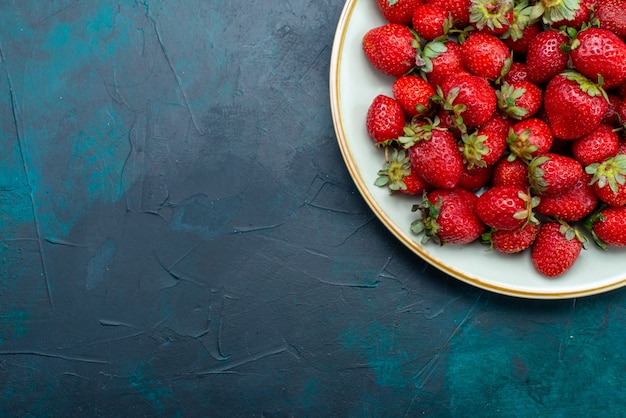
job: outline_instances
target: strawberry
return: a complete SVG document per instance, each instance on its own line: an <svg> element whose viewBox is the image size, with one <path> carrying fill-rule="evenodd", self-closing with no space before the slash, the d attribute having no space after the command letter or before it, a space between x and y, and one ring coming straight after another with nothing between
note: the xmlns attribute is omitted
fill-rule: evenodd
<svg viewBox="0 0 626 418"><path fill-rule="evenodd" d="M387 157L382 169L378 171L378 176L374 185L381 187L387 186L392 193L397 191L412 195L420 195L430 189L429 185L418 175L417 170L412 170L410 160L405 150L400 150L394 149L390 158L386 147L386 155Z"/></svg>
<svg viewBox="0 0 626 418"><path fill-rule="evenodd" d="M624 11L626 8L626 1L622 0L599 0L594 9L594 13L600 24L601 28L609 30L614 33L622 39L626 41L626 15Z"/></svg>
<svg viewBox="0 0 626 418"><path fill-rule="evenodd" d="M433 4L423 4L416 7L412 19L413 28L421 38L427 41L431 41L446 34L452 25L448 11L439 5Z"/></svg>
<svg viewBox="0 0 626 418"><path fill-rule="evenodd" d="M375 97L369 107L366 117L366 129L371 138L375 141L376 145L383 145L388 142L396 139L404 133L405 121L405 117L404 112L401 106L395 99L381 94Z"/></svg>
<svg viewBox="0 0 626 418"><path fill-rule="evenodd" d="M424 180L436 188L452 188L456 186L463 170L463 159L455 139L450 132L440 127L437 120L431 123L424 121L412 124L405 128L405 135L399 138L400 143L408 150L411 164Z"/></svg>
<svg viewBox="0 0 626 418"><path fill-rule="evenodd" d="M480 219L487 225L493 228L507 230L519 228L528 223L538 223L532 210L538 205L539 197L531 197L524 189L514 186L497 186L489 189L479 196L476 203L476 212Z"/></svg>
<svg viewBox="0 0 626 418"><path fill-rule="evenodd" d="M461 116L464 124L469 127L477 127L488 121L495 112L497 105L497 99L495 91L489 83L487 79L469 74L456 74L448 77L441 86L444 100L448 107L460 116ZM458 112L459 109L457 105L464 107L464 110Z"/></svg>
<svg viewBox="0 0 626 418"><path fill-rule="evenodd" d="M428 193L419 205L414 205L412 210L420 212L421 216L411 224L411 229L414 234L423 234L422 243L426 243L431 239L438 244L467 244L476 240L481 236L485 229L484 225L476 215L473 203L477 197L472 193L459 187L451 189L436 189Z"/></svg>
<svg viewBox="0 0 626 418"><path fill-rule="evenodd" d="M588 134L573 141L571 147L572 155L584 167L594 163L600 163L606 159L617 154L619 145L619 138L616 132L614 132L610 126L602 123L595 130Z"/></svg>
<svg viewBox="0 0 626 418"><path fill-rule="evenodd" d="M539 224L532 224L530 223L521 228L509 230L501 230L493 229L489 232L482 235L482 239L483 243L490 244L492 248L501 253L512 254L521 252L531 247L537 236L539 229Z"/></svg>
<svg viewBox="0 0 626 418"><path fill-rule="evenodd" d="M536 208L536 212L545 216L560 219L567 222L574 222L582 220L594 211L598 203L598 199L590 183L592 176L584 172L583 174L574 185L574 186L559 195L547 196L542 196L540 202Z"/></svg>
<svg viewBox="0 0 626 418"><path fill-rule="evenodd" d="M576 262L583 248L584 238L580 232L566 223L549 221L541 225L536 239L531 250L531 258L534 266L538 272L548 277L556 277L568 271Z"/></svg>
<svg viewBox="0 0 626 418"><path fill-rule="evenodd" d="M515 123L511 129L507 141L511 152L509 159L519 158L523 160L528 161L537 156L545 153L549 151L553 144L554 139L550 128L545 122L540 119L531 117Z"/></svg>
<svg viewBox="0 0 626 418"><path fill-rule="evenodd" d="M480 129L470 134L463 134L460 148L463 154L464 159L469 169L476 167L485 167L494 165L504 154L507 149L507 135L502 131L491 131Z"/></svg>
<svg viewBox="0 0 626 418"><path fill-rule="evenodd" d="M412 118L416 116L423 116L429 111L430 105L430 97L436 93L434 88L428 82L422 78L414 75L408 75L397 78L392 85L392 94L402 107L407 117Z"/></svg>
<svg viewBox="0 0 626 418"><path fill-rule="evenodd" d="M533 23L525 26L521 33L518 36L508 35L507 34L503 35L503 41L512 52L517 55L526 55L528 51L530 44L532 40L538 33L542 31L542 26L538 23Z"/></svg>
<svg viewBox="0 0 626 418"><path fill-rule="evenodd" d="M510 64L511 58L510 53L506 45L497 37L493 35L477 32L473 32L461 45L461 56L464 67L471 73L476 76L483 77L494 80L500 77L506 70L506 66Z"/></svg>
<svg viewBox="0 0 626 418"><path fill-rule="evenodd" d="M578 161L572 158L558 154L546 153L536 157L529 163L528 170L528 175L532 190L535 194L542 195L557 195L562 193L569 189L577 182L584 172L582 167Z"/></svg>
<svg viewBox="0 0 626 418"><path fill-rule="evenodd" d="M472 191L476 191L487 185L491 179L493 171L493 166L489 166L483 167L475 166L471 169L467 167L467 164L465 164L464 169L462 173L457 186L464 189Z"/></svg>
<svg viewBox="0 0 626 418"><path fill-rule="evenodd" d="M502 186L515 186L527 190L530 186L527 173L527 166L525 162L519 159L510 160L506 158L503 158L495 164L491 183L493 187Z"/></svg>
<svg viewBox="0 0 626 418"><path fill-rule="evenodd" d="M602 87L608 90L617 87L626 81L626 44L616 35L610 31L605 29L590 27L579 32L573 42L570 48L570 55L574 68L579 72L596 83L601 83Z"/></svg>
<svg viewBox="0 0 626 418"><path fill-rule="evenodd" d="M514 17L513 2L508 0L472 0L470 8L470 21L477 30L483 33L487 33L495 35L500 35L507 31L511 25Z"/></svg>
<svg viewBox="0 0 626 418"><path fill-rule="evenodd" d="M481 125L481 129L488 131L495 132L499 132L508 135L510 130L513 125L513 121L509 118L502 114L498 112L494 112L491 118L485 123Z"/></svg>
<svg viewBox="0 0 626 418"><path fill-rule="evenodd" d="M530 18L534 20L535 19L541 18L543 23L549 26L554 24L555 22L564 21L573 21L576 17L576 13L580 6L581 0L563 0L553 1L549 0L543 1L537 1L530 11Z"/></svg>
<svg viewBox="0 0 626 418"><path fill-rule="evenodd" d="M607 159L601 163L594 163L586 167L586 172L593 175L592 184L595 192L599 199L609 205L616 206L622 206L626 205L626 154L618 154Z"/></svg>
<svg viewBox="0 0 626 418"><path fill-rule="evenodd" d="M513 83L521 81L528 81L528 77L527 64L520 62L512 62L508 72L504 77L503 80L508 83Z"/></svg>
<svg viewBox="0 0 626 418"><path fill-rule="evenodd" d="M620 127L620 122L618 114L618 108L621 106L622 102L620 98L617 95L607 92L608 102L609 105L607 111L602 120L602 123L609 125L613 127Z"/></svg>
<svg viewBox="0 0 626 418"><path fill-rule="evenodd" d="M405 25L409 25L411 22L414 10L419 5L423 3L423 0L376 0L376 2L380 12L388 22Z"/></svg>
<svg viewBox="0 0 626 418"><path fill-rule="evenodd" d="M561 139L574 139L585 135L593 131L601 122L608 109L608 101L605 91L576 71L566 71L556 76L548 83L544 95L544 107L554 136Z"/></svg>
<svg viewBox="0 0 626 418"><path fill-rule="evenodd" d="M428 4L434 4L438 5L443 8L450 13L453 19L454 27L459 28L464 28L469 25L470 21L470 14L469 10L470 4L470 0L426 0L425 3Z"/></svg>
<svg viewBox="0 0 626 418"><path fill-rule="evenodd" d="M423 50L430 51L427 55L432 55L432 57L422 57L421 62L425 64L430 62L430 65L422 65L423 70L429 82L434 86L440 86L446 78L452 75L467 72L462 63L461 56L461 46L457 43L453 41L448 41L443 43L444 48L434 49L428 43ZM444 49L440 52L438 52L439 49Z"/></svg>
<svg viewBox="0 0 626 418"><path fill-rule="evenodd" d="M554 29L559 29L563 27L572 28L579 30L583 27L584 24L588 23L591 17L591 9L581 0L578 8L574 10L573 18L566 18L558 19L558 17L554 18L559 20L552 20L549 26Z"/></svg>
<svg viewBox="0 0 626 418"><path fill-rule="evenodd" d="M568 53L561 50L561 45L567 44L568 40L566 36L559 32L554 30L545 30L537 34L530 42L525 60L528 76L528 81L538 84L544 84L561 72L566 69L569 57Z"/></svg>
<svg viewBox="0 0 626 418"><path fill-rule="evenodd" d="M586 228L592 232L592 236L597 245L601 248L606 249L610 246L622 247L626 247L626 206L620 207L607 207L602 209L588 218L584 224Z"/></svg>
<svg viewBox="0 0 626 418"><path fill-rule="evenodd" d="M392 23L387 24L371 29L363 36L362 45L365 54L371 65L384 74L395 77L399 77L411 71L415 66L415 60L417 49L419 43L409 28L403 25Z"/></svg>
<svg viewBox="0 0 626 418"><path fill-rule="evenodd" d="M525 119L535 115L541 107L543 102L543 91L536 85L527 81L519 81L511 83L507 82L503 83L500 89L496 91L498 99L498 108L504 113L513 118L518 120Z"/></svg>

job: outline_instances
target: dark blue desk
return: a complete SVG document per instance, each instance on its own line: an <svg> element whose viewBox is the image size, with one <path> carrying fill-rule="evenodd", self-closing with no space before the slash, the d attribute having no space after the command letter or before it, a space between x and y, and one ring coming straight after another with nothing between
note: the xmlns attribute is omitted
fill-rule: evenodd
<svg viewBox="0 0 626 418"><path fill-rule="evenodd" d="M368 209L348 175L335 140L327 91L332 40L343 3L296 0L289 2L144 1L10 0L0 3L0 327L0 416L266 416L388 417L393 416L574 416L586 410L603 417L624 414L626 294L623 290L583 299L551 302L519 300L475 289L437 272L397 242Z"/></svg>

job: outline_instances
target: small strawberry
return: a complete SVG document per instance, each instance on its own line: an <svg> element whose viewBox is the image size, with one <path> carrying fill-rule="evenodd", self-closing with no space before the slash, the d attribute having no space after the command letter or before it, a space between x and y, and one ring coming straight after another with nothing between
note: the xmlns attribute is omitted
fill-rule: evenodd
<svg viewBox="0 0 626 418"><path fill-rule="evenodd" d="M530 19L536 19L541 18L544 24L549 26L557 22L565 20L570 22L576 18L576 13L580 7L581 0L559 0L555 1L551 0L542 0L536 2L532 8L530 14Z"/></svg>
<svg viewBox="0 0 626 418"><path fill-rule="evenodd" d="M457 74L447 77L441 87L443 95L441 98L448 105L450 109L455 109L455 106L460 105L466 108L457 116L461 116L464 124L469 127L477 127L488 121L494 113L497 107L497 99L495 91L489 83L487 79L469 74Z"/></svg>
<svg viewBox="0 0 626 418"><path fill-rule="evenodd" d="M476 198L474 194L462 188L436 189L428 193L419 205L414 205L412 211L419 211L421 216L411 224L412 233L419 234L424 233L422 244L432 240L439 245L448 244L467 244L479 239L485 229L484 225L476 215L473 203Z"/></svg>
<svg viewBox="0 0 626 418"><path fill-rule="evenodd" d="M476 212L480 219L487 225L493 228L507 230L519 228L528 223L538 223L533 212L540 199L537 197L531 197L524 189L514 186L499 186L492 187L479 196L476 205Z"/></svg>
<svg viewBox="0 0 626 418"><path fill-rule="evenodd" d="M550 27L554 29L559 29L563 27L569 28L573 28L579 30L586 24L590 21L591 17L591 10L585 2L580 1L578 9L575 8L573 18L565 18L558 20L554 20L550 23ZM554 18L558 19L558 16Z"/></svg>
<svg viewBox="0 0 626 418"><path fill-rule="evenodd" d="M415 67L415 59L417 50L419 43L409 28L403 25L392 23L387 24L371 29L363 36L362 45L365 54L371 65L384 74L395 77L399 77L408 73Z"/></svg>
<svg viewBox="0 0 626 418"><path fill-rule="evenodd" d="M518 229L506 230L491 229L491 231L482 235L482 239L483 243L490 244L492 248L501 253L508 254L513 254L521 252L531 247L537 237L539 229L539 224L534 224L530 223Z"/></svg>
<svg viewBox="0 0 626 418"><path fill-rule="evenodd" d="M513 1L507 0L472 0L470 8L470 21L477 30L482 32L496 35L500 35L506 32L510 27L514 17L514 6Z"/></svg>
<svg viewBox="0 0 626 418"><path fill-rule="evenodd" d="M626 8L626 1L622 0L599 0L594 8L594 13L600 24L600 27L609 30L614 33L626 42L626 15L624 11Z"/></svg>
<svg viewBox="0 0 626 418"><path fill-rule="evenodd" d="M402 107L407 117L412 118L416 116L423 116L427 114L431 106L429 98L436 93L434 88L428 82L422 78L414 75L407 75L399 77L395 80L392 86L392 94Z"/></svg>
<svg viewBox="0 0 626 418"><path fill-rule="evenodd" d="M508 158L511 159L519 158L525 161L529 161L533 158L549 151L553 144L554 140L550 127L543 121L537 118L532 117L515 123L511 129L507 141L511 153Z"/></svg>
<svg viewBox="0 0 626 418"><path fill-rule="evenodd" d="M470 0L426 0L425 3L428 4L434 4L438 5L442 7L451 14L454 23L454 27L459 28L464 28L469 25L470 21L470 14L469 10L470 4Z"/></svg>
<svg viewBox="0 0 626 418"><path fill-rule="evenodd" d="M531 250L531 258L534 266L538 272L548 277L556 277L568 271L576 262L582 250L585 239L583 235L577 230L564 222L554 222L550 221L543 223L540 227L539 232Z"/></svg>
<svg viewBox="0 0 626 418"><path fill-rule="evenodd" d="M529 163L528 170L528 175L532 190L535 194L542 195L557 195L563 193L575 185L584 172L582 167L578 161L572 158L563 155L551 153L545 153L536 157Z"/></svg>
<svg viewBox="0 0 626 418"><path fill-rule="evenodd" d="M366 117L366 128L368 133L378 146L383 145L398 138L404 133L405 121L405 117L404 112L401 106L395 99L381 94L374 98L368 110Z"/></svg>
<svg viewBox="0 0 626 418"><path fill-rule="evenodd" d="M626 44L616 35L610 31L605 29L591 27L578 32L569 49L573 67L579 72L596 83L600 83L603 88L607 90L617 87L626 81Z"/></svg>
<svg viewBox="0 0 626 418"><path fill-rule="evenodd" d="M470 134L463 134L460 146L465 161L469 169L476 167L485 167L494 165L504 154L507 149L507 134L501 131L489 131L484 129L480 129Z"/></svg>
<svg viewBox="0 0 626 418"><path fill-rule="evenodd" d="M592 132L582 137L576 139L572 142L571 149L573 157L580 162L583 167L596 163L600 163L606 159L617 154L619 145L619 136L609 125L602 123Z"/></svg>
<svg viewBox="0 0 626 418"><path fill-rule="evenodd" d="M473 168L469 169L465 163L464 169L458 183L458 187L471 191L477 191L482 188L486 186L490 181L492 176L493 170L493 166L482 167L474 166Z"/></svg>
<svg viewBox="0 0 626 418"><path fill-rule="evenodd" d="M594 211L598 203L598 199L592 187L589 183L592 177L584 172L574 186L559 195L549 196L542 196L540 202L536 208L536 212L545 216L560 219L567 222L574 222L582 220Z"/></svg>
<svg viewBox="0 0 626 418"><path fill-rule="evenodd" d="M448 11L439 5L433 4L423 4L416 7L412 19L413 28L421 38L427 41L432 41L446 34L452 25L451 18Z"/></svg>
<svg viewBox="0 0 626 418"><path fill-rule="evenodd" d="M376 2L380 12L388 22L405 25L409 25L411 22L414 10L419 5L423 3L423 0L376 0Z"/></svg>
<svg viewBox="0 0 626 418"><path fill-rule="evenodd" d="M520 34L516 36L510 35L505 34L503 41L512 52L517 55L526 55L528 51L530 44L532 40L538 33L542 31L542 26L538 23L533 23L525 26Z"/></svg>
<svg viewBox="0 0 626 418"><path fill-rule="evenodd" d="M513 118L518 120L525 119L535 115L541 107L543 103L543 91L536 85L527 81L519 81L511 83L504 82L500 89L496 91L498 99L498 108L504 113Z"/></svg>
<svg viewBox="0 0 626 418"><path fill-rule="evenodd" d="M592 184L595 192L599 199L609 205L616 206L622 206L626 205L626 154L618 154L614 157L610 157L601 163L595 163L586 167L586 172L593 175Z"/></svg>
<svg viewBox="0 0 626 418"><path fill-rule="evenodd" d="M607 93L608 99L609 99L608 103L609 105L607 111L602 120L602 123L609 125L613 127L620 127L620 120L617 112L622 103L621 99L616 95L612 93Z"/></svg>
<svg viewBox="0 0 626 418"><path fill-rule="evenodd" d="M457 185L463 170L463 159L455 139L449 131L440 127L436 118L431 124L426 121L420 121L405 128L405 135L399 138L399 142L408 150L412 166L424 180L436 188L452 188Z"/></svg>
<svg viewBox="0 0 626 418"><path fill-rule="evenodd" d="M481 129L488 131L494 132L498 132L503 134L508 135L509 132L513 125L513 120L504 115L499 112L494 112L491 118L485 123L481 125Z"/></svg>
<svg viewBox="0 0 626 418"><path fill-rule="evenodd" d="M507 73L504 77L503 80L508 83L513 83L523 81L528 81L528 72L526 64L521 62L513 62Z"/></svg>
<svg viewBox="0 0 626 418"><path fill-rule="evenodd" d="M530 186L527 173L527 165L523 160L519 159L510 160L507 158L503 158L495 164L492 176L492 187L503 186L515 186L527 190Z"/></svg>
<svg viewBox="0 0 626 418"><path fill-rule="evenodd" d="M464 67L473 75L493 80L498 78L508 71L508 67L512 60L508 48L499 38L494 35L477 32L473 32L461 45L461 56Z"/></svg>
<svg viewBox="0 0 626 418"><path fill-rule="evenodd" d="M563 34L554 30L544 30L536 35L531 41L528 48L525 61L528 75L528 81L538 84L544 84L561 72L566 69L569 57L568 53L562 51L561 46L568 43L568 38Z"/></svg>
<svg viewBox="0 0 626 418"><path fill-rule="evenodd" d="M431 85L435 86L439 86L451 75L463 73L468 73L462 64L461 55L461 46L453 40L441 43L429 43L424 47L419 59L419 68L423 71Z"/></svg>
<svg viewBox="0 0 626 418"><path fill-rule="evenodd" d="M608 99L604 90L576 71L566 71L556 76L548 83L544 95L544 107L554 136L561 139L574 139L585 135L595 130L608 110Z"/></svg>
<svg viewBox="0 0 626 418"><path fill-rule="evenodd" d="M429 185L417 174L417 170L412 170L410 160L405 150L400 150L394 149L390 157L388 154L388 148L385 148L387 158L382 169L378 171L378 176L375 182L375 186L383 187L387 186L391 192L400 192L413 195L420 195L424 192L430 189Z"/></svg>
<svg viewBox="0 0 626 418"><path fill-rule="evenodd" d="M587 229L592 232L592 236L597 245L602 249L606 249L610 246L621 247L626 247L626 206L620 207L607 207L602 209L588 218L584 224Z"/></svg>

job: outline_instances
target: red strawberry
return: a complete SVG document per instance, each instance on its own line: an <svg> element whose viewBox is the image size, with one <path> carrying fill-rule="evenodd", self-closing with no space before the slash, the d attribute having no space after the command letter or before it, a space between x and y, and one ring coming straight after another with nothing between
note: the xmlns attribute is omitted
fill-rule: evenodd
<svg viewBox="0 0 626 418"><path fill-rule="evenodd" d="M470 22L470 14L469 9L471 0L426 0L425 3L428 4L435 4L440 6L447 10L452 16L455 28L465 28Z"/></svg>
<svg viewBox="0 0 626 418"><path fill-rule="evenodd" d="M424 122L417 124L415 123L405 129L405 135L398 140L408 149L412 167L416 169L423 179L436 188L452 188L457 185L463 170L463 159L455 139L450 132L438 126L437 121L432 124Z"/></svg>
<svg viewBox="0 0 626 418"><path fill-rule="evenodd" d="M510 53L506 45L497 37L493 35L477 32L473 32L461 45L461 56L463 65L468 71L474 75L494 80L500 77L504 70L506 65L510 64L511 58Z"/></svg>
<svg viewBox="0 0 626 418"><path fill-rule="evenodd" d="M605 124L600 124L594 131L580 138L573 140L571 148L573 157L580 162L581 165L585 167L593 163L600 163L606 159L617 154L619 145L619 138L617 133L613 131L611 127Z"/></svg>
<svg viewBox="0 0 626 418"><path fill-rule="evenodd" d="M427 77L428 81L434 86L439 86L451 75L463 73L467 72L462 63L461 56L461 48L459 44L453 41L448 41L443 44L445 50L438 52L428 45L423 49L433 51L428 54L434 56L427 59L422 58L424 64L430 62L430 65L423 65L422 68Z"/></svg>
<svg viewBox="0 0 626 418"><path fill-rule="evenodd" d="M517 55L526 55L532 39L543 29L539 23L533 23L525 26L520 35L518 36L514 36L510 35L505 37L503 41L512 52Z"/></svg>
<svg viewBox="0 0 626 418"><path fill-rule="evenodd" d="M575 229L563 222L545 222L540 227L540 229L531 251L531 258L534 266L538 272L548 277L556 277L568 271L574 264L577 260L583 248L584 237Z"/></svg>
<svg viewBox="0 0 626 418"><path fill-rule="evenodd" d="M622 101L617 95L606 92L609 100L609 105L606 113L603 118L602 123L615 127L620 127L620 122L619 117L617 112L619 107L621 106Z"/></svg>
<svg viewBox="0 0 626 418"><path fill-rule="evenodd" d="M585 225L592 233L594 240L601 248L605 249L609 246L626 247L626 207L606 207L586 220Z"/></svg>
<svg viewBox="0 0 626 418"><path fill-rule="evenodd" d="M517 81L519 82L507 83L506 81L496 93L498 98L498 106L501 111L511 117L518 120L525 119L535 115L541 107L543 102L543 94L541 89L536 85L527 81Z"/></svg>
<svg viewBox="0 0 626 418"><path fill-rule="evenodd" d="M555 137L562 139L574 139L585 135L595 130L608 110L608 102L605 91L580 74L573 71L567 71L556 76L548 83L544 95L544 105L551 128Z"/></svg>
<svg viewBox="0 0 626 418"><path fill-rule="evenodd" d="M531 117L515 123L511 129L507 140L511 153L509 159L520 158L523 160L528 161L537 156L545 153L549 151L553 144L554 139L550 128L545 122L540 119Z"/></svg>
<svg viewBox="0 0 626 418"><path fill-rule="evenodd" d="M380 12L388 22L406 25L410 24L415 8L419 5L423 3L423 0L376 0L376 2Z"/></svg>
<svg viewBox="0 0 626 418"><path fill-rule="evenodd" d="M575 11L572 18L565 18L554 21L550 23L550 27L554 29L559 29L564 26L570 28L580 30L582 26L586 23L588 23L591 17L591 12L590 8L586 5L584 1L580 1L579 6Z"/></svg>
<svg viewBox="0 0 626 418"><path fill-rule="evenodd" d="M504 154L507 149L507 135L502 131L489 131L484 129L480 129L470 134L463 134L460 148L463 153L464 160L470 170L475 167L485 167L494 165Z"/></svg>
<svg viewBox="0 0 626 418"><path fill-rule="evenodd" d="M506 158L503 158L495 164L492 179L492 187L503 186L515 186L527 190L530 186L527 173L527 166L525 162L519 159L510 160Z"/></svg>
<svg viewBox="0 0 626 418"><path fill-rule="evenodd" d="M499 132L508 135L510 130L513 125L513 121L509 118L504 115L500 114L499 112L495 112L489 120L485 124L481 125L481 129L488 131L495 132Z"/></svg>
<svg viewBox="0 0 626 418"><path fill-rule="evenodd" d="M600 23L600 27L609 30L614 33L622 39L626 41L626 15L623 10L626 10L626 1L622 0L599 0L595 6L594 11L596 17Z"/></svg>
<svg viewBox="0 0 626 418"><path fill-rule="evenodd" d="M530 223L519 229L503 230L492 229L489 233L483 234L482 238L485 243L489 243L491 247L501 253L510 254L518 253L531 247L537 236L539 229L539 225Z"/></svg>
<svg viewBox="0 0 626 418"><path fill-rule="evenodd" d="M542 84L546 83L555 76L566 69L569 57L567 53L561 50L561 45L567 44L568 40L566 36L559 32L552 30L546 30L537 34L531 41L529 45L526 57L526 63L528 75L528 80L536 84Z"/></svg>
<svg viewBox="0 0 626 418"><path fill-rule="evenodd" d="M478 31L496 35L500 35L507 31L513 21L514 17L513 2L505 0L472 0L472 4L470 7L470 21Z"/></svg>
<svg viewBox="0 0 626 418"><path fill-rule="evenodd" d="M402 107L406 115L410 118L420 115L425 115L428 111L430 107L430 97L436 94L435 90L427 81L420 77L413 75L408 75L397 78L392 85L392 92L394 97Z"/></svg>
<svg viewBox="0 0 626 418"><path fill-rule="evenodd" d="M382 169L378 171L378 176L374 184L380 187L387 186L391 192L400 192L413 195L420 195L426 191L430 190L430 186L418 175L417 170L412 170L410 160L405 150L394 150L391 156L388 155L388 149L386 149L386 155L387 157Z"/></svg>
<svg viewBox="0 0 626 418"><path fill-rule="evenodd" d="M594 211L598 203L598 199L592 187L589 183L592 177L584 172L575 185L566 191L558 195L550 196L542 196L540 201L536 209L537 213L550 217L560 219L567 222L574 222L582 220Z"/></svg>
<svg viewBox="0 0 626 418"><path fill-rule="evenodd" d="M618 154L614 157L610 157L601 163L595 163L586 167L586 172L593 175L592 183L594 191L600 200L612 206L622 206L626 205L626 154Z"/></svg>
<svg viewBox="0 0 626 418"><path fill-rule="evenodd" d="M434 4L424 4L416 7L412 19L413 28L421 38L427 41L431 41L444 35L450 27L449 12L441 6Z"/></svg>
<svg viewBox="0 0 626 418"><path fill-rule="evenodd" d="M476 191L487 185L491 179L493 170L493 166L481 167L476 166L470 169L464 164L464 169L458 183L458 187L468 190L472 191Z"/></svg>
<svg viewBox="0 0 626 418"><path fill-rule="evenodd" d="M479 238L485 230L485 226L475 214L473 202L476 198L474 194L461 188L436 189L428 193L421 204L413 206L413 211L420 211L422 216L411 224L411 230L417 234L425 233L422 240L423 244L431 239L438 244L467 244Z"/></svg>
<svg viewBox="0 0 626 418"><path fill-rule="evenodd" d="M596 83L599 83L601 78L602 82L601 86L608 90L617 87L626 81L626 44L616 35L608 30L598 28L590 27L579 32L572 43L570 55L574 68L579 72Z"/></svg>
<svg viewBox="0 0 626 418"><path fill-rule="evenodd" d="M368 133L378 146L389 141L394 140L404 134L405 118L404 112L400 104L394 99L384 95L378 95L373 100L368 110L366 117L366 128Z"/></svg>
<svg viewBox="0 0 626 418"><path fill-rule="evenodd" d="M497 105L497 99L495 91L489 83L487 79L469 74L456 74L449 77L445 80L441 87L446 103L452 106L460 105L466 108L459 113L462 118L465 125L469 127L477 127L488 121L495 112Z"/></svg>
<svg viewBox="0 0 626 418"><path fill-rule="evenodd" d="M584 172L582 167L578 161L572 158L558 154L546 153L533 158L528 167L528 175L531 186L534 193L540 195L557 195L566 191L575 185Z"/></svg>
<svg viewBox="0 0 626 418"><path fill-rule="evenodd" d="M523 81L528 81L528 74L527 67L525 63L517 62L513 62L507 73L504 77L504 81L509 83L513 83Z"/></svg>
<svg viewBox="0 0 626 418"><path fill-rule="evenodd" d="M415 66L416 49L418 41L408 27L400 24L389 23L369 30L364 36L362 40L362 47L370 63L378 70L387 75L395 77L399 77L411 71Z"/></svg>
<svg viewBox="0 0 626 418"><path fill-rule="evenodd" d="M480 219L487 225L493 228L507 230L519 228L528 223L536 223L534 216L533 209L538 204L539 198L529 196L524 189L514 186L497 186L489 189L479 196L476 205L476 212Z"/></svg>

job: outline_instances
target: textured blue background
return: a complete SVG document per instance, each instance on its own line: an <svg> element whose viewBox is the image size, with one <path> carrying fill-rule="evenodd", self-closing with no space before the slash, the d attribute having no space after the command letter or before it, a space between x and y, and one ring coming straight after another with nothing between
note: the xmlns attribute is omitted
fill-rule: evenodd
<svg viewBox="0 0 626 418"><path fill-rule="evenodd" d="M328 71L334 32L343 5L341 1L221 2L213 0L3 0L0 9L0 416L327 416L350 417L429 416L620 416L626 412L624 340L626 336L625 291L581 299L549 302L511 299L472 288L437 272L400 245L376 219L357 192L342 161L333 131L328 94Z"/></svg>

